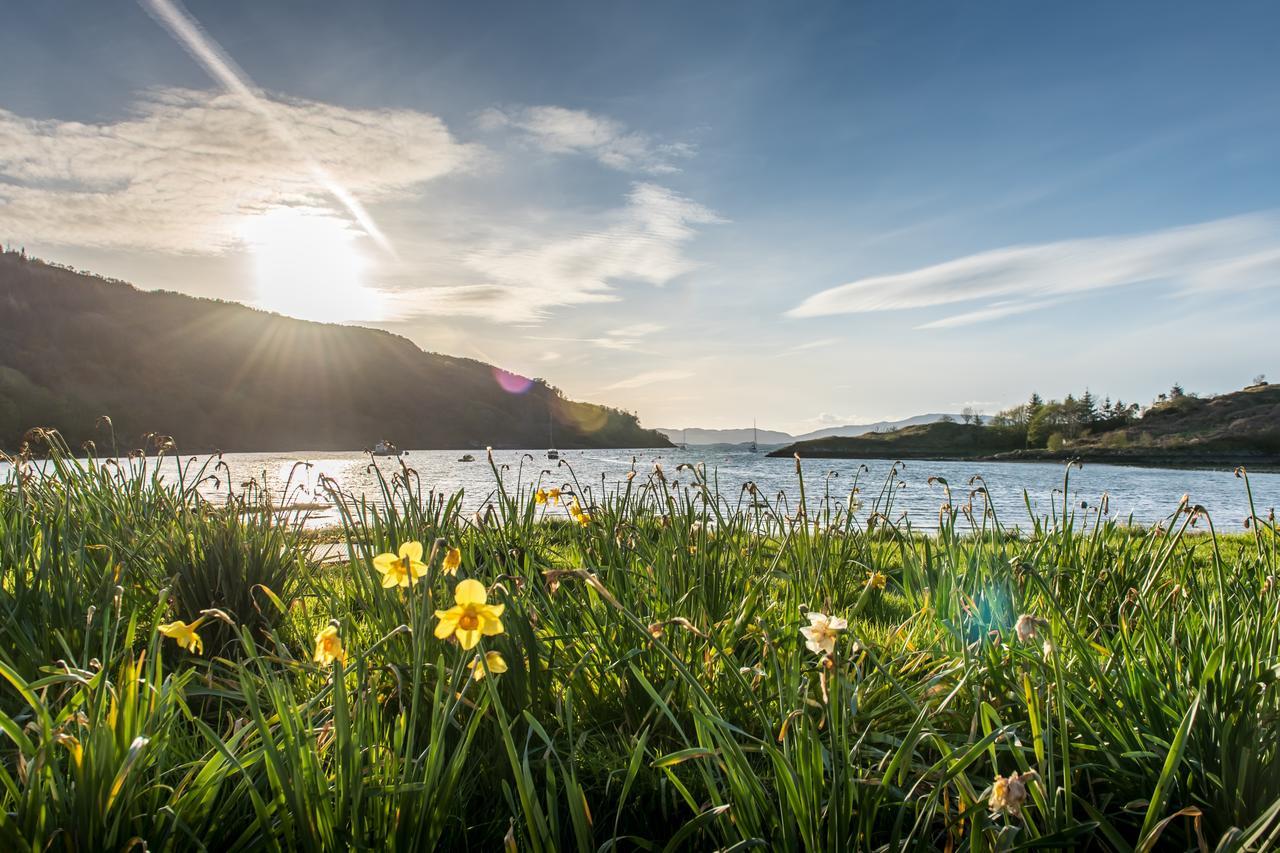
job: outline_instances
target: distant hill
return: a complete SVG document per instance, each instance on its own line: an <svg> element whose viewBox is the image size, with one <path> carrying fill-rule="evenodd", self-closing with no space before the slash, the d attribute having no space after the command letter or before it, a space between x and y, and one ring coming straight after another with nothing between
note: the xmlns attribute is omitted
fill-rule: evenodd
<svg viewBox="0 0 1280 853"><path fill-rule="evenodd" d="M0 252L0 447L12 451L30 426L56 427L73 446L92 438L104 452L110 435L93 427L99 415L111 416L121 451L138 446L145 432L174 435L180 451L233 451L350 450L370 447L383 437L406 449L503 447L538 448L548 446L551 421L557 447L667 447L670 443L658 432L640 428L634 415L604 406L568 401L544 382L513 379L506 384L528 385L520 394L502 390L493 367L479 361L425 352L404 338L379 330L296 320L230 303L165 292L144 292L131 285Z"/></svg>
<svg viewBox="0 0 1280 853"><path fill-rule="evenodd" d="M1022 438L989 427L951 422L933 422L908 426L891 432L868 433L858 436L833 436L798 442L772 452L769 456L790 456L797 453L803 458L887 458L891 459L932 458L965 458L984 457L1017 449L1022 445Z"/></svg>
<svg viewBox="0 0 1280 853"><path fill-rule="evenodd" d="M1038 460L1076 458L1101 462L1172 465L1189 464L1228 466L1243 465L1280 467L1280 384L1262 384L1210 397L1182 396L1159 402L1145 411L1140 419L1123 429L1077 438L1058 450L1016 450L998 458Z"/></svg>
<svg viewBox="0 0 1280 853"><path fill-rule="evenodd" d="M1280 385L1260 385L1212 397L1181 396L1154 404L1129 425L1118 429L1092 431L1064 440L1060 447L1026 449L1026 428L937 423L907 427L890 433L868 434L857 437L836 437L797 442L774 451L770 456L789 456L797 453L803 458L919 458L952 459L976 458L1009 461L1080 460L1121 464L1174 466L1185 465L1225 466L1252 465L1270 468L1280 466Z"/></svg>
<svg viewBox="0 0 1280 853"><path fill-rule="evenodd" d="M930 413L897 420L887 420L864 424L853 424L829 427L799 435L773 430L758 430L758 445L763 446L776 446L806 440L835 436L859 436L867 433L887 431L918 424L936 422L948 417L958 420L960 416L940 413ZM676 444L686 441L691 446L720 444L729 445L746 444L752 441L752 428L711 429L697 428L657 428Z"/></svg>

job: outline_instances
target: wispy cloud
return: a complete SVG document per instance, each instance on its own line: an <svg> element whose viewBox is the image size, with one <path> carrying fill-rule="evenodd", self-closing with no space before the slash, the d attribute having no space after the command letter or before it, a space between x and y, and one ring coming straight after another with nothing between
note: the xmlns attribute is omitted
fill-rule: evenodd
<svg viewBox="0 0 1280 853"><path fill-rule="evenodd" d="M632 389L665 382L675 381L688 378L694 375L692 372L683 370L657 370L640 373L606 386L602 390L617 390Z"/></svg>
<svg viewBox="0 0 1280 853"><path fill-rule="evenodd" d="M786 313L795 318L901 309L918 309L969 301L989 300L985 306L925 324L924 328L959 326L1030 311L1086 292L1162 280L1183 292L1264 287L1274 282L1280 270L1280 217L1265 212L1136 235L1070 240L998 249L899 274L865 278L814 294Z"/></svg>
<svg viewBox="0 0 1280 853"><path fill-rule="evenodd" d="M528 336L530 340L583 344L609 350L622 351L636 350L641 344L643 338L664 330L665 326L652 323L639 323L630 326L609 330L599 336L591 337L535 336Z"/></svg>
<svg viewBox="0 0 1280 853"><path fill-rule="evenodd" d="M684 143L664 143L647 134L629 130L623 123L607 116L556 106L530 106L504 109L492 108L480 114L478 122L481 128L491 130L507 128L517 131L527 141L549 153L562 154L576 153L592 157L605 166L623 171L662 174L680 171L676 163L693 155L694 147Z"/></svg>
<svg viewBox="0 0 1280 853"><path fill-rule="evenodd" d="M825 348L832 346L840 342L838 338L824 338L804 342L794 346L787 350L787 354L796 354L813 350Z"/></svg>
<svg viewBox="0 0 1280 853"><path fill-rule="evenodd" d="M660 287L697 266L684 252L684 245L697 234L696 226L723 221L705 206L661 186L643 182L632 185L625 206L591 218L603 224L593 229L560 231L543 223L535 232L522 232L467 251L460 260L466 272L477 282L424 288L399 294L395 298L406 313L437 313L478 316L500 321L533 323L545 319L550 307L618 301L615 284L632 281Z"/></svg>
<svg viewBox="0 0 1280 853"><path fill-rule="evenodd" d="M467 168L475 153L474 147L458 143L438 117L411 110L357 110L314 101L276 99L270 107L276 123L288 126L297 146L280 144L269 121L237 94L179 89L154 89L134 105L133 116L105 123L28 119L0 109L0 235L51 244L143 249L183 253L219 253L237 242L244 217L277 205L328 208L333 204L329 189L315 180L316 165L346 190L372 202L401 197L424 182Z"/></svg>

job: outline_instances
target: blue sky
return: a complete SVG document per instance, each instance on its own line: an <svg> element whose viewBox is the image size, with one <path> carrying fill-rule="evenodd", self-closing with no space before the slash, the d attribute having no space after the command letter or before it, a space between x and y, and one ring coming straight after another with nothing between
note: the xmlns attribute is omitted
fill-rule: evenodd
<svg viewBox="0 0 1280 853"><path fill-rule="evenodd" d="M297 315L378 325L406 335L428 349L477 357L548 379L572 395L632 408L651 426L766 426L796 430L975 405L990 412L1037 391L1049 397L1084 388L1143 402L1174 381L1204 392L1237 388L1259 372L1280 372L1271 335L1280 313L1273 281L1280 270L1279 10L1270 4L496 3L187 3L207 61L153 5L48 2L7 7L0 51L0 240L139 284L243 301ZM239 93L208 64L209 51L248 88Z"/></svg>

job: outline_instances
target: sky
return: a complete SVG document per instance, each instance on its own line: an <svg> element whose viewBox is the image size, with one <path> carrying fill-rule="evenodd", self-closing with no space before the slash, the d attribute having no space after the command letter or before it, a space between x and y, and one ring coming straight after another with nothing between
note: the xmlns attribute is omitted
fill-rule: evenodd
<svg viewBox="0 0 1280 853"><path fill-rule="evenodd" d="M1275 336L1280 304L1280 8L1273 4L744 2L544 3L121 2L0 3L0 242L142 286L233 300L303 318L384 327L432 351L478 358L552 383L570 396L634 410L647 427L764 427L796 431L972 407L989 413L1027 398L1083 391L1145 403L1175 382L1204 394L1239 388L1260 372L1280 377Z"/></svg>

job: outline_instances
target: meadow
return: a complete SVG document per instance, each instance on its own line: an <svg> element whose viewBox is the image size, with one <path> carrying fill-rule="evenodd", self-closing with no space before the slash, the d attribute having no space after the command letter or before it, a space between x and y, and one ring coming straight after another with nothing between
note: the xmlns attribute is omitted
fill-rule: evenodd
<svg viewBox="0 0 1280 853"><path fill-rule="evenodd" d="M1053 514L1007 519L993 513L982 481L940 484L937 528L922 533L895 509L896 480L839 484L800 467L791 497L717 484L699 467L641 470L611 491L576 483L569 465L544 472L536 461L495 480L494 500L478 515L463 514L461 496L435 493L410 466L380 480L377 500L328 489L342 522L327 544L278 507L290 497L229 480L217 457L183 460L180 478L159 479L154 457L77 462L55 433L32 434L39 460L16 459L0 500L0 848L17 851L338 850L722 850L1270 850L1280 838L1280 550L1274 513L1256 508L1244 534L1219 535L1201 507L1171 494L1166 522L1142 529L1107 517L1097 495L1075 496L1068 465ZM210 481L227 493L225 507L198 494Z"/></svg>

